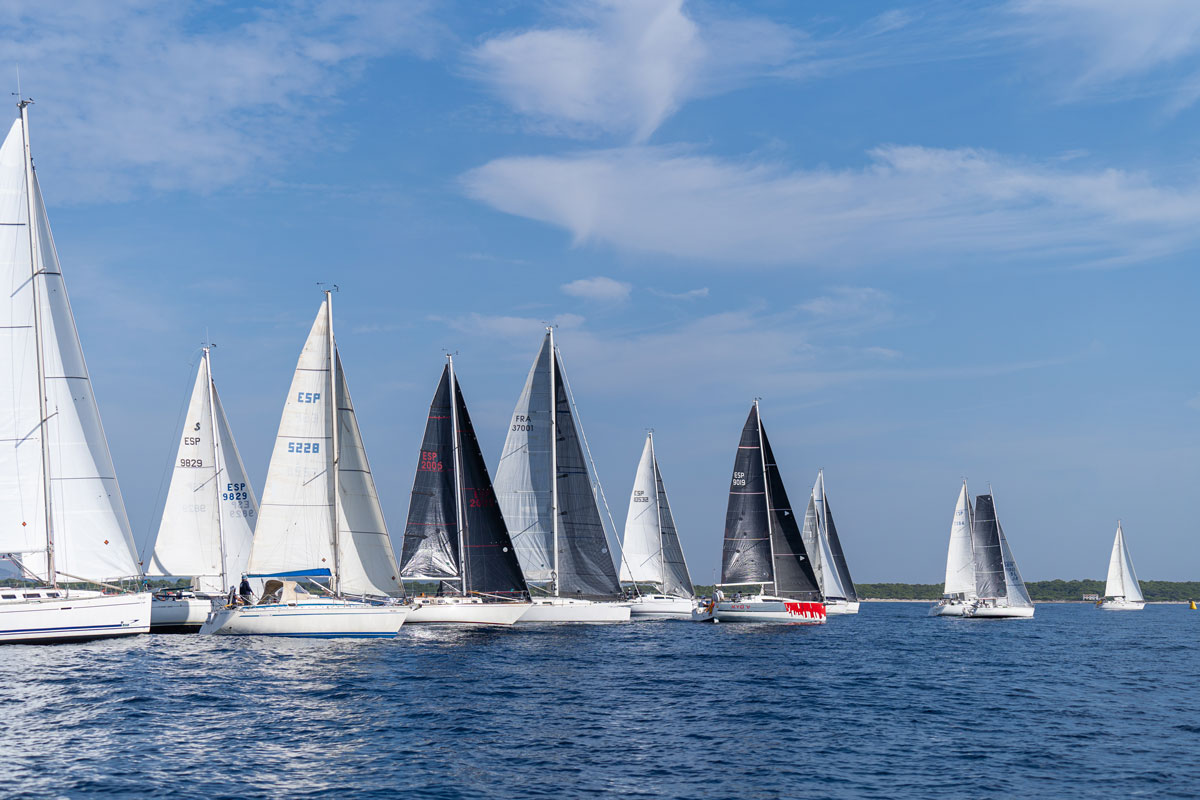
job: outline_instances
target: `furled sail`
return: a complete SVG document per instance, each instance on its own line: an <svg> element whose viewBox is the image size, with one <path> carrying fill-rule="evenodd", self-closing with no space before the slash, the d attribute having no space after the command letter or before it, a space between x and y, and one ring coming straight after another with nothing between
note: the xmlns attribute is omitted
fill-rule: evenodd
<svg viewBox="0 0 1200 800"><path fill-rule="evenodd" d="M622 544L621 581L655 584L665 593L690 598L694 592L654 451L653 433L649 433L640 459L630 500Z"/></svg>
<svg viewBox="0 0 1200 800"><path fill-rule="evenodd" d="M22 119L15 120L0 150L0 282L9 301L0 304L0 372L6 376L0 387L0 554L11 554L23 564L28 573L41 580L54 580L53 572L68 579L111 580L141 575L136 551L73 317L37 178L27 163ZM52 542L55 566L50 570L47 555ZM44 420L39 398L44 392L46 407ZM32 205L34 217L32 231L28 217ZM46 513L45 498L49 497L50 515ZM37 364L40 343L42 365Z"/></svg>
<svg viewBox="0 0 1200 800"><path fill-rule="evenodd" d="M946 567L944 590L945 595L969 598L976 596L975 564L972 543L972 529L973 511L965 480L960 492L952 521Z"/></svg>
<svg viewBox="0 0 1200 800"><path fill-rule="evenodd" d="M975 511L972 535L975 570L976 595L981 598L1000 599L1008 596L999 525L995 512L992 495L986 494L977 496L975 504Z"/></svg>
<svg viewBox="0 0 1200 800"><path fill-rule="evenodd" d="M210 376L207 347L200 359L172 470L172 476L146 574L150 576L191 576L194 588L201 592L220 593L236 583L244 571L257 514L257 504Z"/></svg>
<svg viewBox="0 0 1200 800"><path fill-rule="evenodd" d="M459 535L456 509L456 484L451 401L450 374L448 365L443 372L431 404L414 480L400 562L402 575L409 578L440 579L459 577Z"/></svg>
<svg viewBox="0 0 1200 800"><path fill-rule="evenodd" d="M741 435L732 472L723 544L721 583L727 585L758 583L775 583L768 515L763 454L760 435L758 408L757 403L752 406Z"/></svg>
<svg viewBox="0 0 1200 800"><path fill-rule="evenodd" d="M270 464L248 567L253 574L330 574L336 591L347 594L390 595L400 593L397 568L345 378L332 336L327 296L318 313L298 361L284 408ZM330 371L336 361L337 398L330 398ZM333 449L333 424L338 424L338 454ZM337 473L338 499L334 500L334 469Z"/></svg>
<svg viewBox="0 0 1200 800"><path fill-rule="evenodd" d="M1121 523L1119 522L1114 540L1107 577L1105 592L1106 597L1122 597L1129 601L1136 602L1144 602L1144 597L1140 587L1124 537Z"/></svg>
<svg viewBox="0 0 1200 800"><path fill-rule="evenodd" d="M766 433L760 421L760 428L767 478L767 499L770 507L775 583L775 592L780 595L798 599L818 602L822 601L822 592L803 541L800 528L790 504L785 487Z"/></svg>
<svg viewBox="0 0 1200 800"><path fill-rule="evenodd" d="M462 394L457 378L454 383L459 433L459 460L461 468L467 586L469 592L504 595L516 597L527 594L528 590L519 562L492 485L481 449Z"/></svg>

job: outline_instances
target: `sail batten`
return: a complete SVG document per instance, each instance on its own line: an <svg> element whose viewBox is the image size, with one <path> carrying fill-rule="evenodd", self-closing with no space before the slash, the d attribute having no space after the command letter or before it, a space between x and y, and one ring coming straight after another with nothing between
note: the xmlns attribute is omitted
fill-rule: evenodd
<svg viewBox="0 0 1200 800"><path fill-rule="evenodd" d="M771 546L765 485L766 479L759 430L758 408L756 403L751 409L744 426L736 453L730 485L722 554L721 583L725 585L742 585L754 583L773 584L775 580Z"/></svg>

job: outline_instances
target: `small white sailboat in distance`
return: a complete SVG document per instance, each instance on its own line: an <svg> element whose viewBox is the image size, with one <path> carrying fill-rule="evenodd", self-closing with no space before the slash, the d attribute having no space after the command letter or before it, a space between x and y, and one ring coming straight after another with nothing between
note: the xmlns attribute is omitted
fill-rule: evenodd
<svg viewBox="0 0 1200 800"><path fill-rule="evenodd" d="M624 600L599 511L574 407L554 339L554 329L549 327L515 408L494 483L496 494L534 602L519 622L628 622L631 605Z"/></svg>
<svg viewBox="0 0 1200 800"><path fill-rule="evenodd" d="M405 623L513 625L529 609L528 590L493 489L459 384L450 354L431 403L415 473L401 555L401 577L440 581L441 591L433 598L417 597Z"/></svg>
<svg viewBox="0 0 1200 800"><path fill-rule="evenodd" d="M976 598L975 565L972 538L974 511L968 491L966 479L964 479L952 520L945 575L944 594L941 600L931 608L930 614L934 616L962 616L965 610Z"/></svg>
<svg viewBox="0 0 1200 800"><path fill-rule="evenodd" d="M858 613L860 605L832 515L821 470L811 492L802 533L802 537L824 599L827 615L852 615Z"/></svg>
<svg viewBox="0 0 1200 800"><path fill-rule="evenodd" d="M285 403L263 493L263 497L248 564L249 577L267 579L262 596L255 605L232 604L213 609L200 633L338 638L393 638L412 607L393 601L402 594L397 567L334 336L331 294L327 291L300 356ZM295 583L296 578L329 580L321 595L313 595Z"/></svg>
<svg viewBox="0 0 1200 800"><path fill-rule="evenodd" d="M236 586L247 565L258 507L212 377L210 346L203 347L179 441L170 483L146 576L151 577L191 577L191 590L157 590L151 605L151 633L197 633L211 610L213 601L223 598L230 587Z"/></svg>
<svg viewBox="0 0 1200 800"><path fill-rule="evenodd" d="M639 584L653 586L654 592L640 593L631 601L631 615L637 617L675 617L690 618L694 604L694 591L655 453L653 431L649 431L635 477L622 541L621 582L632 584L636 592Z"/></svg>
<svg viewBox="0 0 1200 800"><path fill-rule="evenodd" d="M989 493L976 497L972 531L972 539L975 568L976 597L964 608L963 616L971 618L1031 618L1034 614L1034 607L1020 574L996 512L993 495Z"/></svg>
<svg viewBox="0 0 1200 800"><path fill-rule="evenodd" d="M113 583L127 579L142 581L136 551L80 342L29 147L27 100L18 103L20 113L0 147L0 283L8 300L0 304L0 532L0 557L37 586L0 589L0 643L77 641L146 633L150 627L150 593L122 591ZM104 584L110 592L70 588L72 583Z"/></svg>
<svg viewBox="0 0 1200 800"><path fill-rule="evenodd" d="M1098 605L1101 610L1120 611L1143 610L1145 601L1125 540L1121 524L1119 520L1110 559L1104 598Z"/></svg>

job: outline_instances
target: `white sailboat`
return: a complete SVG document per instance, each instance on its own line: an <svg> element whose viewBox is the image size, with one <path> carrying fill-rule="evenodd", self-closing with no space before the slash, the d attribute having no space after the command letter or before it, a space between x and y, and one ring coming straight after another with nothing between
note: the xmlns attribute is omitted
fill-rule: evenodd
<svg viewBox="0 0 1200 800"><path fill-rule="evenodd" d="M850 615L858 613L860 605L833 519L825 489L822 469L811 493L802 533L803 540L824 599L827 615Z"/></svg>
<svg viewBox="0 0 1200 800"><path fill-rule="evenodd" d="M799 624L824 624L827 614L822 595L768 438L762 425L756 398L743 428L731 478L723 547L721 588L707 607L697 609L692 619L719 622L775 622ZM740 591L727 600L723 595L724 588L758 586L757 593L743 596Z"/></svg>
<svg viewBox="0 0 1200 800"><path fill-rule="evenodd" d="M1143 610L1145 601L1125 540L1121 524L1119 520L1109 563L1104 599L1097 606L1102 610L1118 611L1127 610Z"/></svg>
<svg viewBox="0 0 1200 800"><path fill-rule="evenodd" d="M158 590L151 605L151 633L197 633L210 612L214 600L220 600L245 572L257 513L257 504L212 377L210 347L204 346L199 363L172 470L172 476L146 575L150 577L191 577L192 584L189 590Z"/></svg>
<svg viewBox="0 0 1200 800"><path fill-rule="evenodd" d="M533 605L519 622L624 622L630 620L630 603L622 601L620 587L584 454L574 406L570 398L552 328L549 328L517 403L495 479L495 491L524 574L534 596Z"/></svg>
<svg viewBox="0 0 1200 800"><path fill-rule="evenodd" d="M944 592L942 599L931 608L930 614L934 616L962 616L966 608L974 603L976 596L975 565L972 541L972 532L974 513L966 483L964 479L952 520L945 575Z"/></svg>
<svg viewBox="0 0 1200 800"><path fill-rule="evenodd" d="M622 542L621 581L625 583L652 585L656 591L635 596L631 602L631 615L637 617L690 617L695 604L694 591L655 454L653 430L647 436L633 486Z"/></svg>
<svg viewBox="0 0 1200 800"><path fill-rule="evenodd" d="M0 589L0 643L74 641L130 635L149 631L151 594L123 591L112 582L141 577L132 536L81 348L38 181L30 158L27 101L18 102L20 113L0 148L0 277L8 300L0 305L0 424L0 556L40 587ZM93 583L108 586L109 592L70 588L66 583Z"/></svg>
<svg viewBox="0 0 1200 800"><path fill-rule="evenodd" d="M296 366L274 447L248 563L249 577L267 579L262 596L255 605L229 605L212 610L200 633L345 638L393 638L412 607L393 601L401 592L397 568L333 333L331 293L327 292ZM327 593L313 595L290 578L328 579Z"/></svg>
<svg viewBox="0 0 1200 800"><path fill-rule="evenodd" d="M972 532L975 579L975 598L964 607L963 616L971 618L1031 618L1034 614L1034 607L1018 569L996 511L993 496L989 494L976 496Z"/></svg>
<svg viewBox="0 0 1200 800"><path fill-rule="evenodd" d="M453 588L434 597L417 597L405 623L512 625L529 610L528 590L493 489L458 381L450 355L432 400L413 484L401 557L401 575L405 578L441 581L440 586Z"/></svg>

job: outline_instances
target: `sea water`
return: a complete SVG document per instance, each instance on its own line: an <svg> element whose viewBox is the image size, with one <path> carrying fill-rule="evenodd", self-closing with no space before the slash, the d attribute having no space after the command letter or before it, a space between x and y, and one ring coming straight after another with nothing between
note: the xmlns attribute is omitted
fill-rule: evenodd
<svg viewBox="0 0 1200 800"><path fill-rule="evenodd" d="M929 619L925 604L863 603L859 616L831 618L825 627L647 622L605 626L560 625L488 629L405 626L395 641L330 641L162 635L75 645L0 647L0 797L340 798L429 797L825 798L1192 797L1200 793L1200 614L1179 606L1150 606L1143 612L1105 613L1086 605L1039 605L1033 620Z"/></svg>

